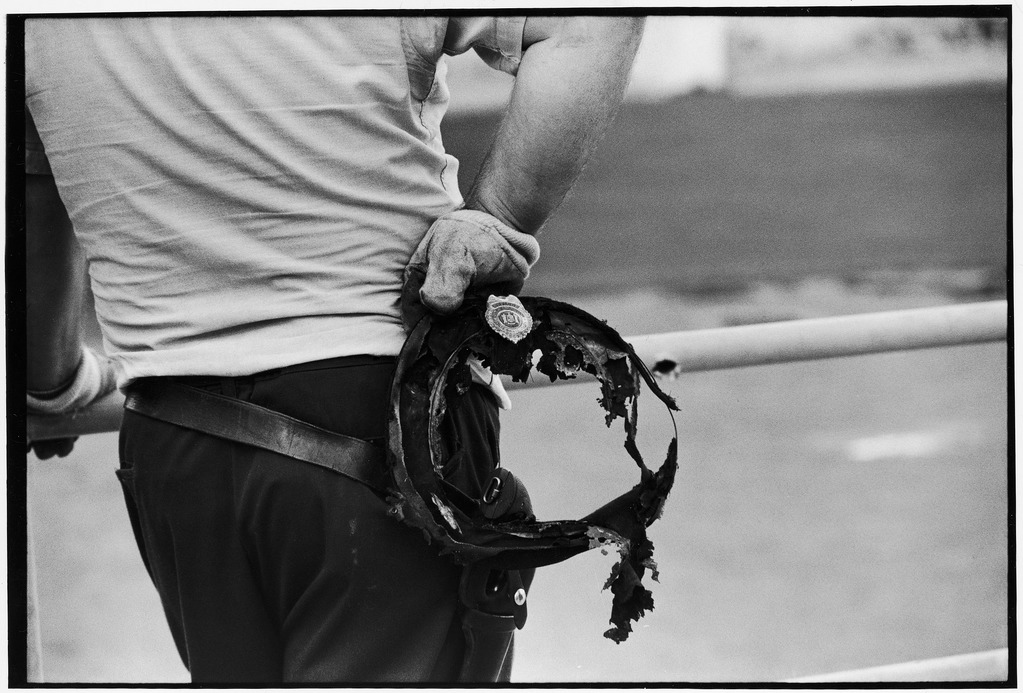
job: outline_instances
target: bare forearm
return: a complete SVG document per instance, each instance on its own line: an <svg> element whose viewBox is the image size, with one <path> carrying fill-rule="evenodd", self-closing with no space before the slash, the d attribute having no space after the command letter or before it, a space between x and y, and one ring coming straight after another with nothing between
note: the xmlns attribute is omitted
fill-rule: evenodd
<svg viewBox="0 0 1023 693"><path fill-rule="evenodd" d="M81 308L85 277L84 262L73 236L73 229L52 177L29 174L26 178L26 224L27 382L30 391L48 391L67 383L74 375L82 354L80 342Z"/></svg>
<svg viewBox="0 0 1023 693"><path fill-rule="evenodd" d="M466 207L486 211L519 231L535 233L559 204L577 178L596 143L600 140L622 101L632 62L642 34L643 20L638 18L584 17L545 17L526 20L527 47L519 68L509 108L493 146L466 200ZM530 34L541 38L530 43Z"/></svg>

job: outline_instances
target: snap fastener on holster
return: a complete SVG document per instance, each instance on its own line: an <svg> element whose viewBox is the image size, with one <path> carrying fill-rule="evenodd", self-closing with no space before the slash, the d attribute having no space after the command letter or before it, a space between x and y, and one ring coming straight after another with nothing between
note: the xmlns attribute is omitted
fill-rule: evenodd
<svg viewBox="0 0 1023 693"><path fill-rule="evenodd" d="M483 495L483 503L490 504L497 500L502 486L501 479L497 476L492 477L488 486Z"/></svg>

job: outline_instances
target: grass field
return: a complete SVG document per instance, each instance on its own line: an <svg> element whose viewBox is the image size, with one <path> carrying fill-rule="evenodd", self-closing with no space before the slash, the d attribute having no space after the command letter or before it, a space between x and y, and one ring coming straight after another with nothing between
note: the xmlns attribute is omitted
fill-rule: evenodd
<svg viewBox="0 0 1023 693"><path fill-rule="evenodd" d="M612 560L597 553L540 571L530 597L530 621L518 639L515 678L520 681L762 681L1006 646L1008 637L1007 358L1005 345L995 344L683 376L668 387L678 397L681 471L664 518L652 531L662 582L653 585L656 607L623 646L603 640L611 597L600 590ZM668 105L628 107L580 185L542 237L544 255L529 291L575 302L629 334L942 304L1004 296L1007 209L1005 89L979 87L903 93L734 100L716 96L690 97ZM135 549L115 478L116 436L82 438L68 460L29 463L29 503L37 555L45 676L52 682L170 682L187 680ZM621 450L622 432L603 430L592 387L576 385L514 393L515 407L503 417L503 462L523 477L544 520L579 516L631 483L633 466ZM464 158L463 175L470 175L494 126L490 117L452 121L447 144ZM663 455L667 417L648 401L640 417L640 446L652 460Z"/></svg>

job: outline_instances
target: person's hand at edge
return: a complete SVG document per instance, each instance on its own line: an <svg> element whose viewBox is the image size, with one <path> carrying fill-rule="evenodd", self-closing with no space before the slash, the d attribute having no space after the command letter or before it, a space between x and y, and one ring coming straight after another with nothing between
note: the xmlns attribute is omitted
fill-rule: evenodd
<svg viewBox="0 0 1023 693"><path fill-rule="evenodd" d="M116 388L116 370L111 359L83 345L81 359L71 382L54 391L46 392L27 392L27 412L31 415L58 415L72 413L88 406L101 399ZM33 441L28 444L26 452L34 451L39 459L48 459L54 456L64 457L71 453L77 437Z"/></svg>

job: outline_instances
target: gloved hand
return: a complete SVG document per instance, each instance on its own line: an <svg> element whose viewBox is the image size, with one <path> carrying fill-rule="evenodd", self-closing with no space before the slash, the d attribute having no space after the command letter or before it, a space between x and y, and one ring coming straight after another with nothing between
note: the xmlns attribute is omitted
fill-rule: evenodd
<svg viewBox="0 0 1023 693"><path fill-rule="evenodd" d="M503 295L518 293L539 255L539 244L533 236L515 230L491 215L481 211L460 209L440 217L431 227L413 254L405 272L401 300L402 317L405 328L410 331L428 309L441 314L449 313L460 307L467 292L475 287L485 287L492 293Z"/></svg>
<svg viewBox="0 0 1023 693"><path fill-rule="evenodd" d="M116 370L111 360L104 355L96 352L83 345L81 358L74 379L70 384L56 392L27 392L27 413L39 415L57 415L72 412L85 407L100 399L116 388ZM77 437L30 442L26 451L34 450L40 459L47 459L54 456L63 457L70 453Z"/></svg>
<svg viewBox="0 0 1023 693"><path fill-rule="evenodd" d="M33 441L27 444L26 452L34 451L39 459L45 460L55 456L61 458L65 457L71 452L78 437L74 437L54 439L50 440Z"/></svg>

